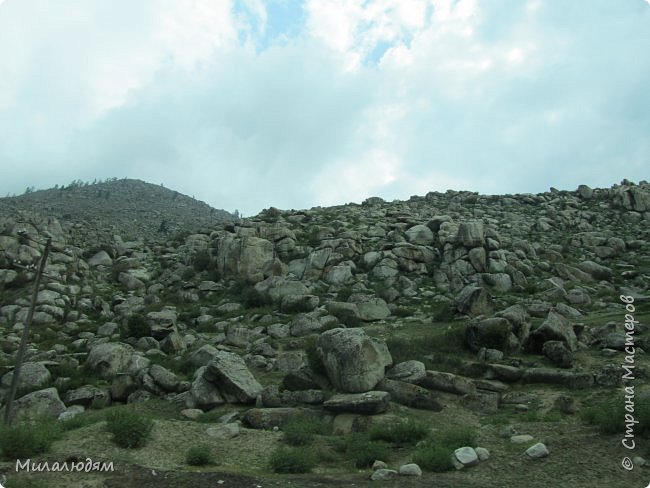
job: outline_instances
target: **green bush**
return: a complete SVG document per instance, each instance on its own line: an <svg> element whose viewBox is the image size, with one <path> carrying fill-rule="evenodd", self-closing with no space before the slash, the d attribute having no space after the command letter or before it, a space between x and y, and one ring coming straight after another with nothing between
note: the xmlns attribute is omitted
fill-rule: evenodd
<svg viewBox="0 0 650 488"><path fill-rule="evenodd" d="M151 326L148 322L146 317L142 314L136 313L131 315L128 319L127 324L127 330L128 336L137 338L151 336Z"/></svg>
<svg viewBox="0 0 650 488"><path fill-rule="evenodd" d="M370 440L377 440L400 444L414 443L423 439L429 434L430 430L426 425L413 419L407 419L409 420L383 425L376 424L371 427L369 431Z"/></svg>
<svg viewBox="0 0 650 488"><path fill-rule="evenodd" d="M271 456L270 461L270 466L273 471L277 473L308 473L317 465L317 458L316 453L309 449L299 447L295 448L279 447Z"/></svg>
<svg viewBox="0 0 650 488"><path fill-rule="evenodd" d="M357 468L371 467L375 460L388 461L390 454L390 449L386 444L379 442L371 441L366 434L354 434L347 439L345 452Z"/></svg>
<svg viewBox="0 0 650 488"><path fill-rule="evenodd" d="M249 309L254 308L261 307L272 304L272 300L268 297L260 293L258 290L251 286L246 286L248 287L244 287L240 294L240 299L245 308Z"/></svg>
<svg viewBox="0 0 650 488"><path fill-rule="evenodd" d="M424 470L434 472L442 472L447 471L453 468L453 464L451 458L453 451L450 449L436 444L431 445L424 445L416 450L413 456L413 461L417 464Z"/></svg>
<svg viewBox="0 0 650 488"><path fill-rule="evenodd" d="M121 447L130 448L135 448L144 446L149 438L154 425L153 420L149 417L138 413L128 408L118 408L107 413L107 429L113 436L113 441Z"/></svg>
<svg viewBox="0 0 650 488"><path fill-rule="evenodd" d="M315 434L325 434L329 433L330 429L329 425L324 421L314 416L299 416L291 419L286 423L282 429L284 434L283 439L285 443L295 446L303 446L311 443Z"/></svg>
<svg viewBox="0 0 650 488"><path fill-rule="evenodd" d="M7 460L28 458L34 455L43 453L48 451L52 443L60 437L62 431L60 425L53 420L45 419L40 419L31 423L15 423L9 426L4 425L0 426L0 454L2 458Z"/></svg>
<svg viewBox="0 0 650 488"><path fill-rule="evenodd" d="M193 446L187 451L186 456L186 463L193 466L202 466L207 465L214 464L214 458L212 454L209 446L204 444L200 445Z"/></svg>
<svg viewBox="0 0 650 488"><path fill-rule="evenodd" d="M453 426L447 428L432 435L418 447L413 456L413 461L426 470L436 472L442 472L453 468L453 464L451 460L454 450L460 447L468 446L472 446L476 444L476 434L471 428L463 426Z"/></svg>

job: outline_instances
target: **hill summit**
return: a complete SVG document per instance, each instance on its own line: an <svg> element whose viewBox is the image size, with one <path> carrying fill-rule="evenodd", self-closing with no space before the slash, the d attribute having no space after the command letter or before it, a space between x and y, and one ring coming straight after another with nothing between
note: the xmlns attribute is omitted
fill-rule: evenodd
<svg viewBox="0 0 650 488"><path fill-rule="evenodd" d="M111 178L105 181L91 184L75 181L67 186L35 191L28 189L25 194L13 197L0 198L0 217L13 218L24 212L49 216L70 224L69 234L101 242L115 235L120 235L128 239L162 240L168 234L182 230L195 231L233 220L235 216L224 210L216 209L205 203L194 198L164 187L139 180Z"/></svg>

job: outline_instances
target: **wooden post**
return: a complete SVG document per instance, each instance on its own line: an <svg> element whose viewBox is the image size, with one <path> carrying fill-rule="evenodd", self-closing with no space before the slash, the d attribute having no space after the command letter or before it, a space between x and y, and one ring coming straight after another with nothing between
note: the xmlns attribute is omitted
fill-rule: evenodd
<svg viewBox="0 0 650 488"><path fill-rule="evenodd" d="M4 423L8 426L11 422L11 416L13 404L17 390L20 372L28 340L29 330L33 317L40 285L41 278L43 273L51 244L51 238L48 238L46 243L38 270L36 275L30 308L23 328L21 340L17 354L8 401L5 408Z"/></svg>

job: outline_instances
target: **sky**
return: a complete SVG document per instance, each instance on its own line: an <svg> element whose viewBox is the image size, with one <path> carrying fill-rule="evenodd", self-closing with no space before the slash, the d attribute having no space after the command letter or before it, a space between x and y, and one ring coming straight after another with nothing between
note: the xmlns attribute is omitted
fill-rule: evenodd
<svg viewBox="0 0 650 488"><path fill-rule="evenodd" d="M451 189L493 194L545 192L551 187L573 190L580 184L607 188L625 178L638 182L650 177L650 0L144 0L0 0L0 195L24 193L26 186L44 189L78 180L134 177L188 194L213 206L251 216L268 207L296 209L360 202L373 195L391 200Z"/></svg>

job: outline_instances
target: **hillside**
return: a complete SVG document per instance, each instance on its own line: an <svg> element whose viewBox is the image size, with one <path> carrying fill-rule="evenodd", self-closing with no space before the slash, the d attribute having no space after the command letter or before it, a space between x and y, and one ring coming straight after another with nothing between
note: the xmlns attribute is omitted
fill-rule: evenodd
<svg viewBox="0 0 650 488"><path fill-rule="evenodd" d="M94 241L102 242L118 234L127 241L136 239L159 240L182 230L194 231L214 226L221 222L233 220L234 216L223 210L216 209L203 202L169 189L139 180L114 178L103 182L88 184L75 182L67 186L45 190L31 191L19 196L0 198L0 217L15 218L17 212L31 212L39 215L56 217L65 227L76 245L89 244Z"/></svg>
<svg viewBox="0 0 650 488"><path fill-rule="evenodd" d="M64 460L71 456L114 461L115 473L14 474L16 453L0 440L1 470L10 479L46 480L48 485L137 486L365 486L383 478L382 486L493 487L529 486L614 487L645 486L650 476L645 459L650 459L650 389L647 384L650 343L650 184L625 181L605 188L508 195L484 195L460 191L434 192L391 203L374 196L359 204L286 211L270 207L251 219L210 224L210 207L178 195L180 211L138 204L149 191L161 203L175 192L127 179L128 201L102 213L95 184L78 190L86 196L47 191L47 208L38 208L38 192L6 200L0 234L0 405L5 406L15 356L28 310L34 272L47 237L54 239L37 305L14 416L17 423L46 414L64 428L45 453L30 454L33 459ZM140 448L123 447L107 428L122 411L153 419L153 429ZM192 208L200 210L195 231L162 235L155 229L163 216L179 227ZM628 449L620 442L626 431L634 430L635 448ZM194 468L190 460L211 458L217 463ZM624 414L631 401L635 422L626 424ZM146 209L150 225L137 219L139 205ZM620 463L628 457L635 469L625 470ZM113 194L119 182L100 188ZM64 208L66 198L78 202Z"/></svg>

